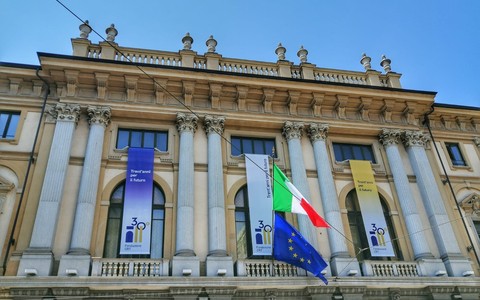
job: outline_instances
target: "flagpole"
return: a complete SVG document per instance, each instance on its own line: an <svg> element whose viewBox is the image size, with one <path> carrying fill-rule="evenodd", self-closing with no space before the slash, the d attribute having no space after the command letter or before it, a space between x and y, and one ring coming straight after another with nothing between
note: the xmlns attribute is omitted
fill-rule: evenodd
<svg viewBox="0 0 480 300"><path fill-rule="evenodd" d="M275 147L272 147L272 180L271 188L272 192L272 239L271 237L272 245L272 251L271 255L272 259L272 269L271 271L272 277L275 277L275 267L274 260L275 262L274 253L274 237L275 225L274 227L275 221L275 212L273 209L274 189L273 190L274 182L275 178L273 177L274 175L275 157Z"/></svg>

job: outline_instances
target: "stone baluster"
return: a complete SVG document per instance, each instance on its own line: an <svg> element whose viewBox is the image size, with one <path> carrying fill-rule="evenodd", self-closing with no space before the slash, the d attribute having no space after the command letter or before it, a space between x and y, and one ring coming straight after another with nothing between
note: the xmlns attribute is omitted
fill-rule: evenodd
<svg viewBox="0 0 480 300"><path fill-rule="evenodd" d="M64 185L69 162L74 130L79 119L80 111L80 106L75 104L58 103L48 109L48 113L56 119L56 124L41 192L30 243L29 247L22 256L18 270L18 275L22 276L26 274L26 269L33 270L40 276L48 276L52 272L53 260L52 250L61 200L62 200Z"/></svg>
<svg viewBox="0 0 480 300"><path fill-rule="evenodd" d="M199 268L198 259L194 251L194 161L194 134L197 128L198 117L192 114L178 113L176 119L177 129L180 134L179 167L178 176L177 210L176 223L176 248L174 260L172 262L172 275L175 276L183 275L183 270L187 269L191 270L191 276L199 276Z"/></svg>
<svg viewBox="0 0 480 300"><path fill-rule="evenodd" d="M441 194L424 148L429 140L421 131L405 131L402 136L403 142L407 150L408 156L418 183L422 198L441 257L450 276L461 276L466 271L472 271L470 264L462 255L443 201Z"/></svg>
<svg viewBox="0 0 480 300"><path fill-rule="evenodd" d="M66 270L77 270L77 275L82 276L88 276L90 267L90 247L97 196L98 184L103 148L105 128L110 124L111 112L110 107L89 106L87 109L88 121L90 125L90 129L88 138L84 164L80 181L79 191L71 241L68 255L64 255L61 260L58 275L68 276Z"/></svg>
<svg viewBox="0 0 480 300"><path fill-rule="evenodd" d="M310 190L308 185L307 176L302 153L301 140L304 124L300 122L293 122L287 121L284 125L282 133L288 143L288 147L292 176L292 182L296 187L308 201L311 201ZM315 247L317 247L318 243L316 232L308 217L309 216L298 214L299 232Z"/></svg>
<svg viewBox="0 0 480 300"><path fill-rule="evenodd" d="M307 132L313 146L315 161L317 169L317 173L325 219L334 229L327 230L331 254L331 267L334 275L343 276L347 275L347 272L354 269L360 274L358 262L355 258L352 262L344 237L345 234L335 185L331 169L326 145L326 141L328 129L328 124L323 124L311 123L308 128ZM349 268L345 268L348 264Z"/></svg>

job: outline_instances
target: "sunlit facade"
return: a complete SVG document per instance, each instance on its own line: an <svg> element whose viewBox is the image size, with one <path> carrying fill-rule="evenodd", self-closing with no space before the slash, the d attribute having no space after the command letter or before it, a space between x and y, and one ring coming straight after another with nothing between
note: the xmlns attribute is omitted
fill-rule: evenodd
<svg viewBox="0 0 480 300"><path fill-rule="evenodd" d="M188 34L182 39L183 49L173 52L123 47L115 43L116 28L107 28L107 41L94 44L88 39L89 27L81 25L81 37L72 39L73 55L38 53L39 66L0 62L0 299L39 299L46 297L92 299L403 299L480 299L480 108L435 104L435 92L404 89L400 82L401 75L392 71L390 59L381 57L382 72L375 70L368 55L361 56L360 71L325 69L308 62L308 52L302 47L298 52L299 64L287 60L281 44L275 49L276 63L227 58L216 52L217 41L210 37L203 55L191 50L193 40ZM312 244L329 264L325 272L329 285L295 267L252 252L250 212L256 208L248 194L245 154L269 155L269 167L277 165L333 228L314 228L305 216L285 213L285 217ZM149 253L127 254L120 252L129 148L154 149ZM370 251L361 196L356 192L350 160L369 161L378 195L378 206L390 236L393 256L375 256Z"/></svg>

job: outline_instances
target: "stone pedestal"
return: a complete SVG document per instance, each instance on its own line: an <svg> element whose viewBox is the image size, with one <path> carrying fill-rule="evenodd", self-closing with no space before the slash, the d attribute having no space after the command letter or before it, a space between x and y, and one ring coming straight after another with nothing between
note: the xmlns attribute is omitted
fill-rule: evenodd
<svg viewBox="0 0 480 300"><path fill-rule="evenodd" d="M234 276L233 267L233 261L231 257L225 256L222 257L208 256L206 260L206 266L207 276L213 276L211 277L218 276L232 277Z"/></svg>
<svg viewBox="0 0 480 300"><path fill-rule="evenodd" d="M447 272L445 268L445 266L442 260L441 259L429 258L423 258L425 259L421 259L417 260L418 264L420 268L420 275L424 277L446 276L447 276Z"/></svg>
<svg viewBox="0 0 480 300"><path fill-rule="evenodd" d="M361 276L360 267L357 259L356 258L336 257L331 259L330 264L331 271L333 276Z"/></svg>
<svg viewBox="0 0 480 300"><path fill-rule="evenodd" d="M459 277L463 277L474 276L472 265L470 261L462 257L454 258L447 257L446 259L443 259L444 264L449 276Z"/></svg>
<svg viewBox="0 0 480 300"><path fill-rule="evenodd" d="M32 249L27 252L23 253L17 272L17 276L49 276L52 271L54 258L52 253L48 250L42 250Z"/></svg>
<svg viewBox="0 0 480 300"><path fill-rule="evenodd" d="M58 276L89 276L90 274L91 263L91 259L90 255L78 255L68 254L62 256L60 262L58 272Z"/></svg>
<svg viewBox="0 0 480 300"><path fill-rule="evenodd" d="M171 264L172 276L187 276L196 277L200 276L200 265L199 258L195 256L176 256L172 258Z"/></svg>

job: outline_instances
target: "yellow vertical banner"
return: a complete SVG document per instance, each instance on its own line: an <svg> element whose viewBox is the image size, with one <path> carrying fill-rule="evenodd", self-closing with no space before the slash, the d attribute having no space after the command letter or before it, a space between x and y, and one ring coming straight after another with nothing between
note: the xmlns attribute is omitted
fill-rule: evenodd
<svg viewBox="0 0 480 300"><path fill-rule="evenodd" d="M389 233L378 194L378 192L373 173L370 161L356 160L350 160L350 164L359 203L364 224L365 230L370 248L371 255L376 257L395 256Z"/></svg>

